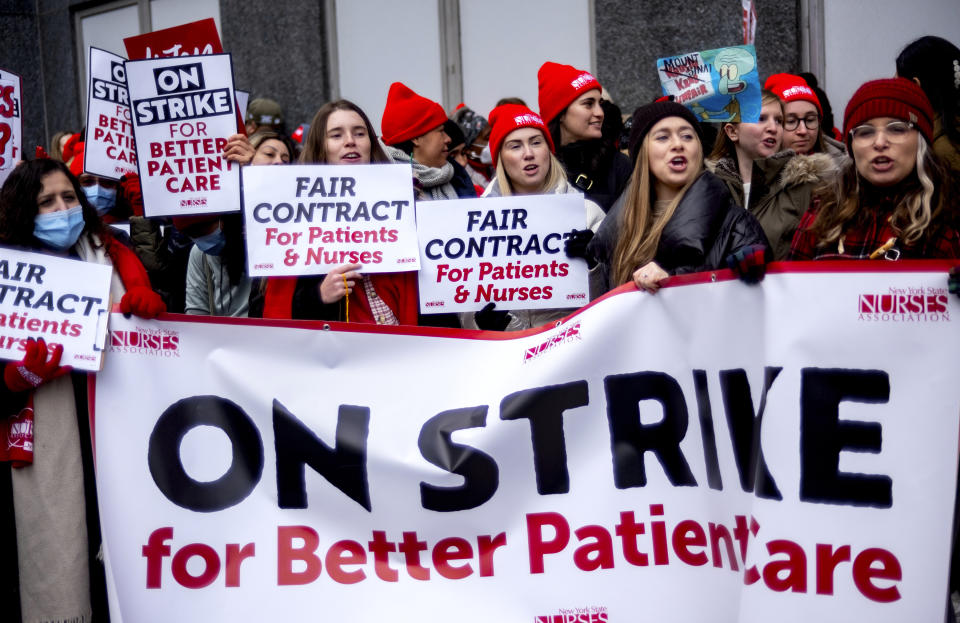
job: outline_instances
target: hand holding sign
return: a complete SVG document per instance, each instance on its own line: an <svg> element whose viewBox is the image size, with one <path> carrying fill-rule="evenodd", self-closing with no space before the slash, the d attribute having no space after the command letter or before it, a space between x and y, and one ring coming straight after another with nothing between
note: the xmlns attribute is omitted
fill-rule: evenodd
<svg viewBox="0 0 960 623"><path fill-rule="evenodd" d="M22 361L8 363L4 369L4 381L9 389L14 392L28 391L68 373L73 369L69 366L59 366L64 347L59 344L52 345L48 348L43 338L36 339L28 338L25 343L25 355Z"/></svg>
<svg viewBox="0 0 960 623"><path fill-rule="evenodd" d="M331 304L337 302L345 296L349 295L356 282L362 276L357 271L361 268L361 264L345 264L332 269L324 278L319 287L320 298L324 304Z"/></svg>

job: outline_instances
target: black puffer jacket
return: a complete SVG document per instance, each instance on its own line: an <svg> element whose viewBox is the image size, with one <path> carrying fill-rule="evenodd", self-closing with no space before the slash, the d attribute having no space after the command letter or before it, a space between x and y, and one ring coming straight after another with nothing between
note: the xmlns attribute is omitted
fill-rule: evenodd
<svg viewBox="0 0 960 623"><path fill-rule="evenodd" d="M601 139L572 142L557 149L557 156L566 169L569 182L588 199L598 204L605 213L609 211L612 205L627 187L632 171L632 165L628 157L604 143Z"/></svg>
<svg viewBox="0 0 960 623"><path fill-rule="evenodd" d="M745 247L758 244L769 245L763 231L755 217L735 204L724 182L709 172L704 172L688 189L662 233L654 261L669 274L673 275L725 268L728 256ZM626 196L624 192L611 209L587 249L602 266L607 292L620 284L611 283L612 260L621 229L621 216Z"/></svg>

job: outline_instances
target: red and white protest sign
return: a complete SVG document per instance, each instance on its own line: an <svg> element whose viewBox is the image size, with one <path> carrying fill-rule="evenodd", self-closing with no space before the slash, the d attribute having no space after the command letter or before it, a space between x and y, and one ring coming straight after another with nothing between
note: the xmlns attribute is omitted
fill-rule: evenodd
<svg viewBox="0 0 960 623"><path fill-rule="evenodd" d="M125 58L91 46L88 65L89 69L87 115L87 132L84 155L84 172L111 179L119 179L125 174L137 171L137 160L133 134L129 95L126 83Z"/></svg>
<svg viewBox="0 0 960 623"><path fill-rule="evenodd" d="M0 69L0 186L4 182L17 163L23 158L22 153L22 81L19 75Z"/></svg>
<svg viewBox="0 0 960 623"><path fill-rule="evenodd" d="M158 216L230 212L240 210L239 183L239 166L221 156L228 137L235 133L235 105L230 54L128 61L126 67L133 117L135 139L139 149L138 164L146 217Z"/></svg>
<svg viewBox="0 0 960 623"><path fill-rule="evenodd" d="M583 196L578 193L516 196L420 203L416 206L422 268L419 274L420 308L422 313L458 312L479 310L492 301L499 309L556 309L580 307L589 301L587 264L581 259L569 259L564 252L564 233L585 228L586 216Z"/></svg>
<svg viewBox="0 0 960 623"><path fill-rule="evenodd" d="M322 274L341 264L361 264L365 273L403 272L418 270L417 229L413 198L412 171L409 165L388 164L342 165L253 166L243 168L243 205L246 227L248 274L253 277L268 276Z"/></svg>
<svg viewBox="0 0 960 623"><path fill-rule="evenodd" d="M960 300L946 292L946 264L922 265L834 263L839 272L769 274L760 286L733 281L729 271L676 278L689 284L644 294L630 285L554 327L507 336L437 330L311 323L275 327L255 320L111 321L110 352L96 382L97 477L108 577L117 605L110 617L115 621L306 620L388 621L707 621L725 623L837 621L940 621L946 604L960 415Z"/></svg>
<svg viewBox="0 0 960 623"><path fill-rule="evenodd" d="M223 53L223 49L214 18L208 18L202 20L126 38L123 40L129 59L134 60L164 57L191 56Z"/></svg>
<svg viewBox="0 0 960 623"><path fill-rule="evenodd" d="M64 347L60 365L69 365L80 370L96 371L100 368L110 307L111 266L0 247L0 359L17 361L23 358L27 338L43 338L48 345L59 344Z"/></svg>

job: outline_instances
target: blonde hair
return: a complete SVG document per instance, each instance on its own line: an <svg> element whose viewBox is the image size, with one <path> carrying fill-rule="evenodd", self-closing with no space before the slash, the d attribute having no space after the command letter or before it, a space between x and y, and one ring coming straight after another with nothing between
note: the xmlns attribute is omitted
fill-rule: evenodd
<svg viewBox="0 0 960 623"><path fill-rule="evenodd" d="M550 156L548 172L540 188L538 188L534 194L545 194L552 191L566 180L566 171L561 163L551 151ZM515 194L512 182L509 178L505 170L502 157L498 157L495 173L495 177L502 196L509 196Z"/></svg>
<svg viewBox="0 0 960 623"><path fill-rule="evenodd" d="M620 285L632 280L633 274L637 268L653 260L656 254L663 230L675 212L678 205L689 188L702 172L703 162L702 145L700 150L699 171L682 187L660 215L654 215L653 204L654 198L653 185L648 153L649 149L650 133L643 140L627 191L627 196L621 212L620 232L613 255L611 270L614 285Z"/></svg>

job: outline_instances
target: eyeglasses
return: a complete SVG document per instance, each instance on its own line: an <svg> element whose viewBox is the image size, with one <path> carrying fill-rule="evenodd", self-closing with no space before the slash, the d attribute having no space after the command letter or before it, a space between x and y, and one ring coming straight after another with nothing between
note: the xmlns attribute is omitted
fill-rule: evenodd
<svg viewBox="0 0 960 623"><path fill-rule="evenodd" d="M911 130L916 127L914 123L899 121L889 122L883 129L872 125L862 125L854 128L849 132L853 140L860 143L868 143L874 141L879 131L883 132L887 139L892 143L899 143L906 139Z"/></svg>
<svg viewBox="0 0 960 623"><path fill-rule="evenodd" d="M807 130L816 130L819 126L819 116L815 114L810 114L802 118L792 116L788 116L784 122L783 127L785 130L792 131L798 128L801 121Z"/></svg>

